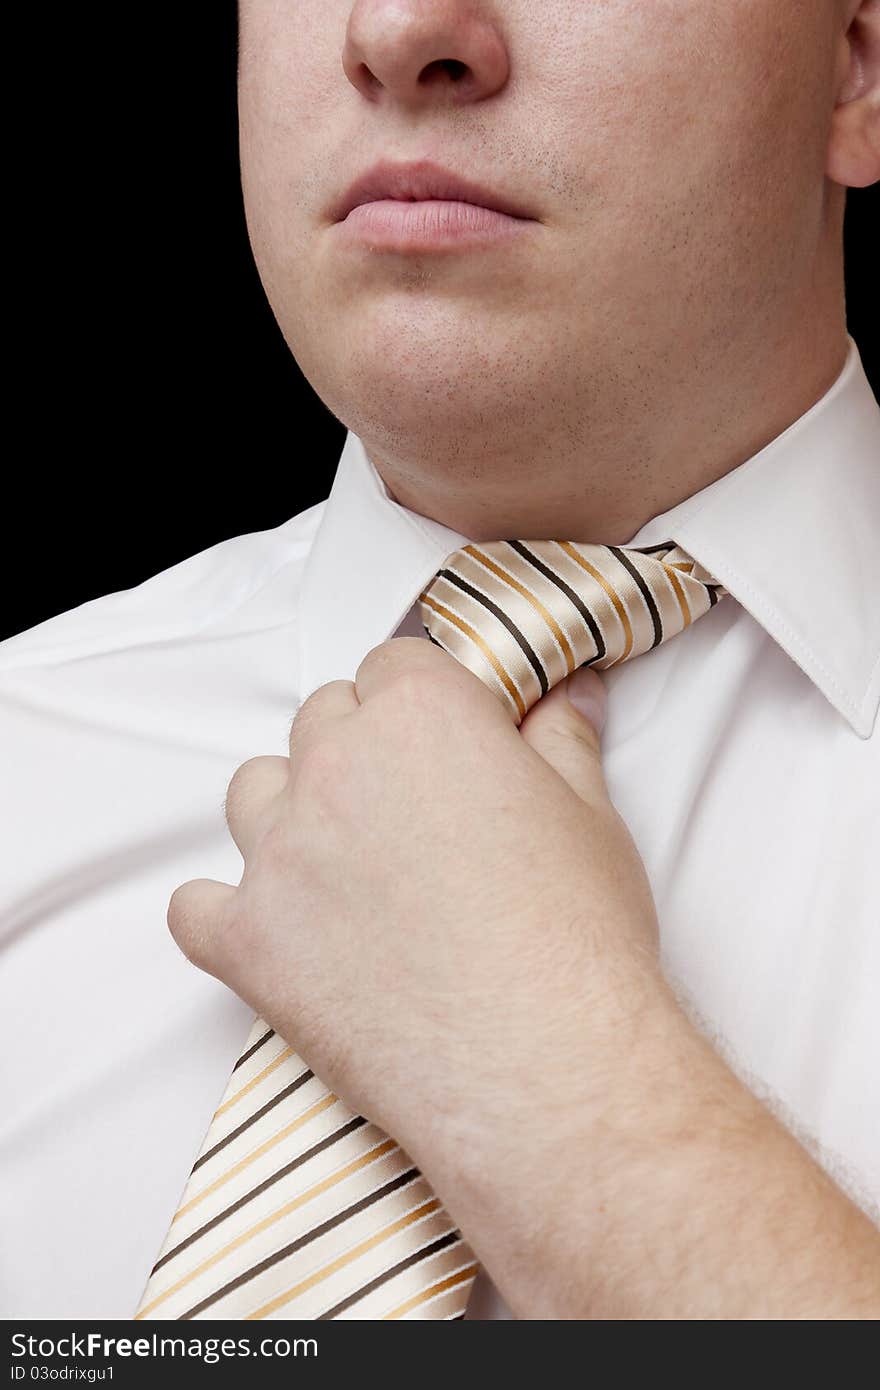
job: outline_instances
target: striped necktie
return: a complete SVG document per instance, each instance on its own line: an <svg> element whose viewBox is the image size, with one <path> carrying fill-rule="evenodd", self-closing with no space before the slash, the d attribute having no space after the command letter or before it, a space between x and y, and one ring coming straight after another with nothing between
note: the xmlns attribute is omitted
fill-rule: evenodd
<svg viewBox="0 0 880 1390"><path fill-rule="evenodd" d="M473 1255L421 1174L393 1139L346 1107L263 1020L257 1018L211 1123L135 1316L139 1319L461 1319L477 1268ZM687 554L671 543L638 549L554 541L504 542L467 545L453 553L419 598L427 635L492 687L517 725L542 695L581 664L606 669L647 651L684 630L727 592Z"/></svg>

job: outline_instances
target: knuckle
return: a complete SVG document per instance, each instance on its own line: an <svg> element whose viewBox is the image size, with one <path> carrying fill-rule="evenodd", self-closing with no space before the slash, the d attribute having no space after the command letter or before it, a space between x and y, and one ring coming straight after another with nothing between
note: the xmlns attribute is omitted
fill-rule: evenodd
<svg viewBox="0 0 880 1390"><path fill-rule="evenodd" d="M375 666L380 668L387 664L389 660L393 660L396 654L395 642L404 639L387 639L387 640L370 649L362 659L357 669L355 683Z"/></svg>
<svg viewBox="0 0 880 1390"><path fill-rule="evenodd" d="M315 716L319 708L323 688L319 687L302 702L292 717L290 728L290 738L304 730Z"/></svg>
<svg viewBox="0 0 880 1390"><path fill-rule="evenodd" d="M167 910L167 923L170 933L176 944L186 958L195 965L202 965L207 958L207 936L203 921L195 911L190 886L184 883L172 893Z"/></svg>
<svg viewBox="0 0 880 1390"><path fill-rule="evenodd" d="M389 688L394 700L397 705L418 715L429 714L437 710L448 696L447 686L450 684L444 675L422 666L417 666L400 671Z"/></svg>
<svg viewBox="0 0 880 1390"><path fill-rule="evenodd" d="M259 756L255 756L239 766L234 773L227 786L224 803L225 816L228 824L231 815L247 803L248 793L248 788L257 771L257 764L264 760Z"/></svg>
<svg viewBox="0 0 880 1390"><path fill-rule="evenodd" d="M338 694L341 689L351 690L352 682L343 680L334 680L319 687L308 696L293 714L289 728L288 739L291 753L300 746L312 728L324 719L327 707L332 707Z"/></svg>
<svg viewBox="0 0 880 1390"><path fill-rule="evenodd" d="M216 974L227 958L230 935L234 933L236 924L228 907L205 902L200 899L200 883L196 880L179 886L172 894L168 904L166 919L169 931L177 946L188 961L199 968Z"/></svg>

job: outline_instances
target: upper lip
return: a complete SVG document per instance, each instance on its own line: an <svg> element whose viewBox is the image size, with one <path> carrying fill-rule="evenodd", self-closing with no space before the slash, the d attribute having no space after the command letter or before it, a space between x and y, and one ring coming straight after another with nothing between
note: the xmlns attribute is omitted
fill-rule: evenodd
<svg viewBox="0 0 880 1390"><path fill-rule="evenodd" d="M473 203L517 218L530 218L531 214L513 199L466 179L429 161L398 163L381 161L357 178L330 210L334 221L343 221L356 206L384 199L407 201L433 200L438 199Z"/></svg>

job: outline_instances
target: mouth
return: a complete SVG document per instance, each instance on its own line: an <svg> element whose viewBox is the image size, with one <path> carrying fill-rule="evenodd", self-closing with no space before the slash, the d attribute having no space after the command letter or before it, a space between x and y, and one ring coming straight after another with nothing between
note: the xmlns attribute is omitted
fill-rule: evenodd
<svg viewBox="0 0 880 1390"><path fill-rule="evenodd" d="M352 184L331 211L332 221L343 222L355 208L379 201L420 202L438 201L463 203L482 208L519 220L534 220L531 214L516 201L463 178L428 161L404 164L378 163Z"/></svg>
<svg viewBox="0 0 880 1390"><path fill-rule="evenodd" d="M330 210L330 218L352 239L366 244L370 250L412 251L439 250L471 243L492 241L511 236L538 222L531 212L518 200L461 177L429 161L402 164L380 162L355 181Z"/></svg>

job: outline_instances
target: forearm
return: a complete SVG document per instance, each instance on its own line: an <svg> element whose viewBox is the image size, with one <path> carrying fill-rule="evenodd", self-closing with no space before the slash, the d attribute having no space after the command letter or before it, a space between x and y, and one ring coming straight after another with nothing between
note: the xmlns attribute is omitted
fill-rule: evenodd
<svg viewBox="0 0 880 1390"><path fill-rule="evenodd" d="M536 1055L531 1096L521 1095L486 1124L473 1124L436 1167L442 1195L517 1317L636 1319L845 1319L880 1317L880 1234L770 1111L739 1081L682 1013L664 986L630 1023L630 1036L619 1037L615 1062L603 1050L595 1019L583 1030L581 1077L555 1073L551 1061ZM602 1077L598 1090L589 1079L590 1073Z"/></svg>

